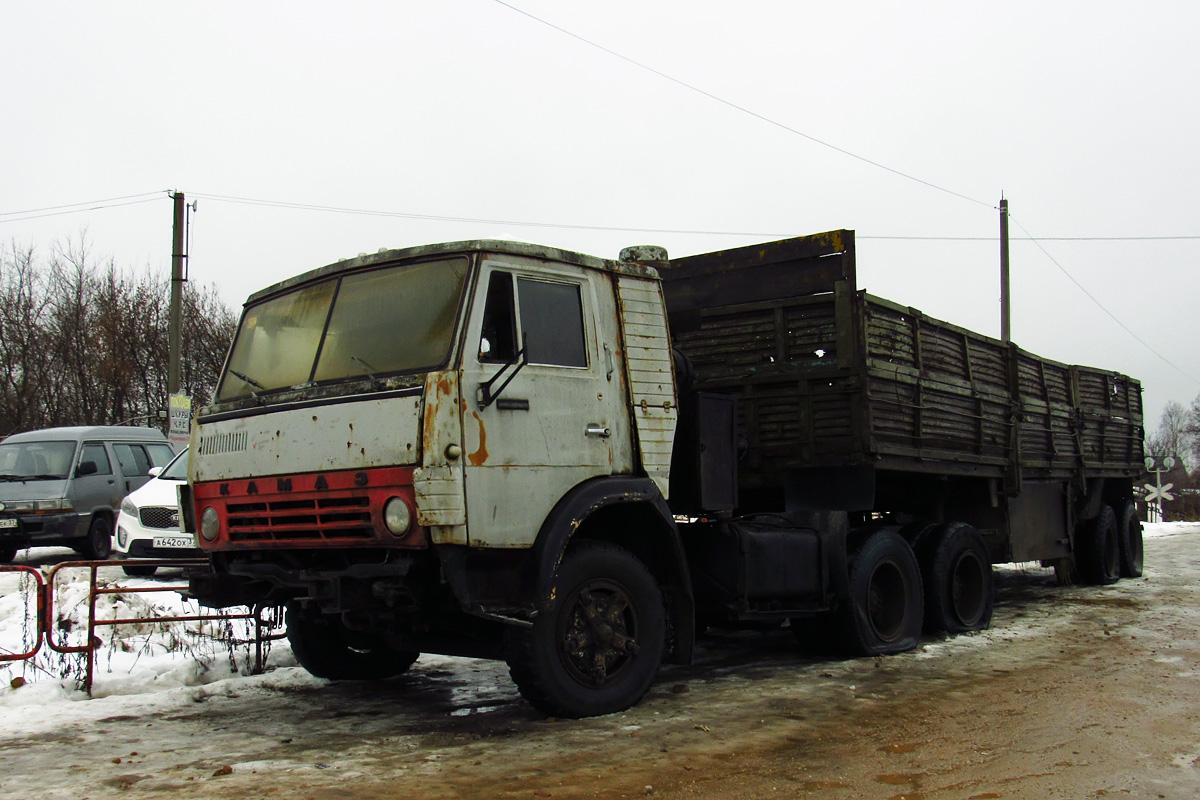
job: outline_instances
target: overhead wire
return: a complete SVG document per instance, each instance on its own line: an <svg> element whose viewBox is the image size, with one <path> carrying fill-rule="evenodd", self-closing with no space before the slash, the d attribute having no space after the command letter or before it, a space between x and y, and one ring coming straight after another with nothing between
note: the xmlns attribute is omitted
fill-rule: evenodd
<svg viewBox="0 0 1200 800"><path fill-rule="evenodd" d="M167 190L157 192L150 192L76 203L71 203L41 208L7 212L0 212L0 223L25 221L97 210L140 204L156 200L160 194L164 194Z"/></svg>
<svg viewBox="0 0 1200 800"><path fill-rule="evenodd" d="M505 0L493 0L499 5L594 48L710 99L817 144L872 166L939 191L985 207L996 208L994 204L988 203L917 177L837 146L714 94L548 21L522 9ZM1194 382L1200 382L1172 363L1123 323L1046 251L1039 241L1029 235L1029 239L1094 303L1136 340L1170 366ZM1117 241L1110 237L1088 239L1095 241ZM858 237L863 238L909 238L905 237ZM1191 239L1196 237L1163 237L1170 238Z"/></svg>
<svg viewBox="0 0 1200 800"><path fill-rule="evenodd" d="M428 221L554 229L680 235L705 235L751 237L785 237L797 235L795 231L764 231L652 228L571 223L537 222L525 220L426 214L413 212L336 206L267 199L192 192L189 197L211 201L352 215L375 216ZM1200 234L1193 235L1145 236L1112 236L1094 237L1072 236L1039 237L1039 241L1200 241ZM869 235L856 234L857 240L997 242L997 236L957 236ZM1010 241L1026 241L1021 237L1010 237Z"/></svg>
<svg viewBox="0 0 1200 800"><path fill-rule="evenodd" d="M593 225L569 222L561 223L508 219L429 214L413 212L338 206L198 192L192 192L187 195L194 199L308 211L457 223L554 229L677 235L759 237L785 237L797 235L795 231L763 231L633 227L614 225ZM18 211L0 212L0 223L57 215L21 216L41 212L74 213L153 201L170 190ZM1036 241L1091 242L1156 241L1200 241L1200 234L1176 235L1080 236L1038 236ZM996 242L997 236L941 236L856 234L857 240L903 241ZM1034 241L1032 237L1010 237L1010 241ZM114 203L134 198L145 198L127 202Z"/></svg>
<svg viewBox="0 0 1200 800"><path fill-rule="evenodd" d="M1200 380L1188 373L1168 359L1131 329L1102 303L1078 280L1042 245L1040 240L1032 236L1026 228L1017 220L1010 216L1010 220L1016 224L1025 233L1028 238L1045 256L1054 265L1088 298L1121 328L1150 352L1181 375L1200 385Z"/></svg>
<svg viewBox="0 0 1200 800"><path fill-rule="evenodd" d="M546 20L503 0L493 0L499 5L594 48L700 95L797 136L861 162L933 189L988 208L996 208L996 204L987 202L931 182L843 148L724 98L589 39Z"/></svg>

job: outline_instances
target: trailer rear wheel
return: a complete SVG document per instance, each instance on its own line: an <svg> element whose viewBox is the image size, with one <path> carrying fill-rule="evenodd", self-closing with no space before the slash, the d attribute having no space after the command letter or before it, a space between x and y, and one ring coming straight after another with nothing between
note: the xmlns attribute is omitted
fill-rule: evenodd
<svg viewBox="0 0 1200 800"><path fill-rule="evenodd" d="M1076 562L1080 575L1086 583L1093 585L1108 585L1116 582L1120 576L1120 547L1118 541L1118 523L1113 509L1105 503L1095 518L1084 523L1077 538Z"/></svg>
<svg viewBox="0 0 1200 800"><path fill-rule="evenodd" d="M922 582L918 562L909 544L896 531L888 529L873 533L854 553L849 575L849 596L839 615L839 633L846 648L854 654L863 655L895 654L913 649L918 643L923 621L923 601Z"/></svg>
<svg viewBox="0 0 1200 800"><path fill-rule="evenodd" d="M1126 502L1122 514L1118 529L1119 554L1120 558L1120 576L1130 578L1142 577L1143 572L1143 542L1142 523L1138 517L1135 504L1131 502Z"/></svg>
<svg viewBox="0 0 1200 800"><path fill-rule="evenodd" d="M952 634L982 630L989 626L994 604L994 587L990 561L983 538L974 527L964 523L950 523L938 527L916 545L925 591L925 630L932 633L946 632Z"/></svg>
<svg viewBox="0 0 1200 800"><path fill-rule="evenodd" d="M511 676L523 696L538 709L551 716L576 718L611 713L629 708L641 698L655 677L663 654L666 628L664 602L656 581L641 561L624 549L606 542L579 542L568 549L557 574L554 608L535 617L532 628L508 628L505 633L506 658Z"/></svg>
<svg viewBox="0 0 1200 800"><path fill-rule="evenodd" d="M420 653L390 648L379 636L350 630L336 616L306 610L295 604L287 606L287 636L297 661L309 672L318 677L336 680L377 680L404 673L416 660Z"/></svg>

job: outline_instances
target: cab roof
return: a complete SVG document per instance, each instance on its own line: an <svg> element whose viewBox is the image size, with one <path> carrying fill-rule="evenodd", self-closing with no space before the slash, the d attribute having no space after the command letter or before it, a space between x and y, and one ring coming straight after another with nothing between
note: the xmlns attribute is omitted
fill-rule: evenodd
<svg viewBox="0 0 1200 800"><path fill-rule="evenodd" d="M282 281L252 294L246 301L247 305L300 285L338 274L400 261L480 253L519 256L527 258L566 263L588 268L655 280L659 277L657 271L647 265L610 260L572 251L542 245L506 240L481 239L423 245L398 249L380 249L377 253L363 254L318 268Z"/></svg>

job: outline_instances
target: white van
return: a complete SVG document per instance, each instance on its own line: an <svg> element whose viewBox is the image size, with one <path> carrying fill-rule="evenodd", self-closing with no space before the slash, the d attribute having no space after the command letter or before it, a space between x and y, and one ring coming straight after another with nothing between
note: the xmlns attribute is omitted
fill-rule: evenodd
<svg viewBox="0 0 1200 800"><path fill-rule="evenodd" d="M124 496L148 481L150 468L165 466L175 455L166 437L157 429L115 426L83 426L46 429L15 434L0 442L0 563L10 562L18 550L33 546L69 546L92 560L109 557L114 520Z"/></svg>

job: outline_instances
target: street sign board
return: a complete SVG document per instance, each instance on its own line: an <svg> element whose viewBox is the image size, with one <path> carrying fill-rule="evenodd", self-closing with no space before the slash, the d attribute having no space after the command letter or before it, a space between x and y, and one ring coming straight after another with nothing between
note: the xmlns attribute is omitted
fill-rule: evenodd
<svg viewBox="0 0 1200 800"><path fill-rule="evenodd" d="M188 446L190 438L191 410L191 397L183 394L175 394L170 396L169 411L169 427L168 438L174 450L179 452Z"/></svg>

